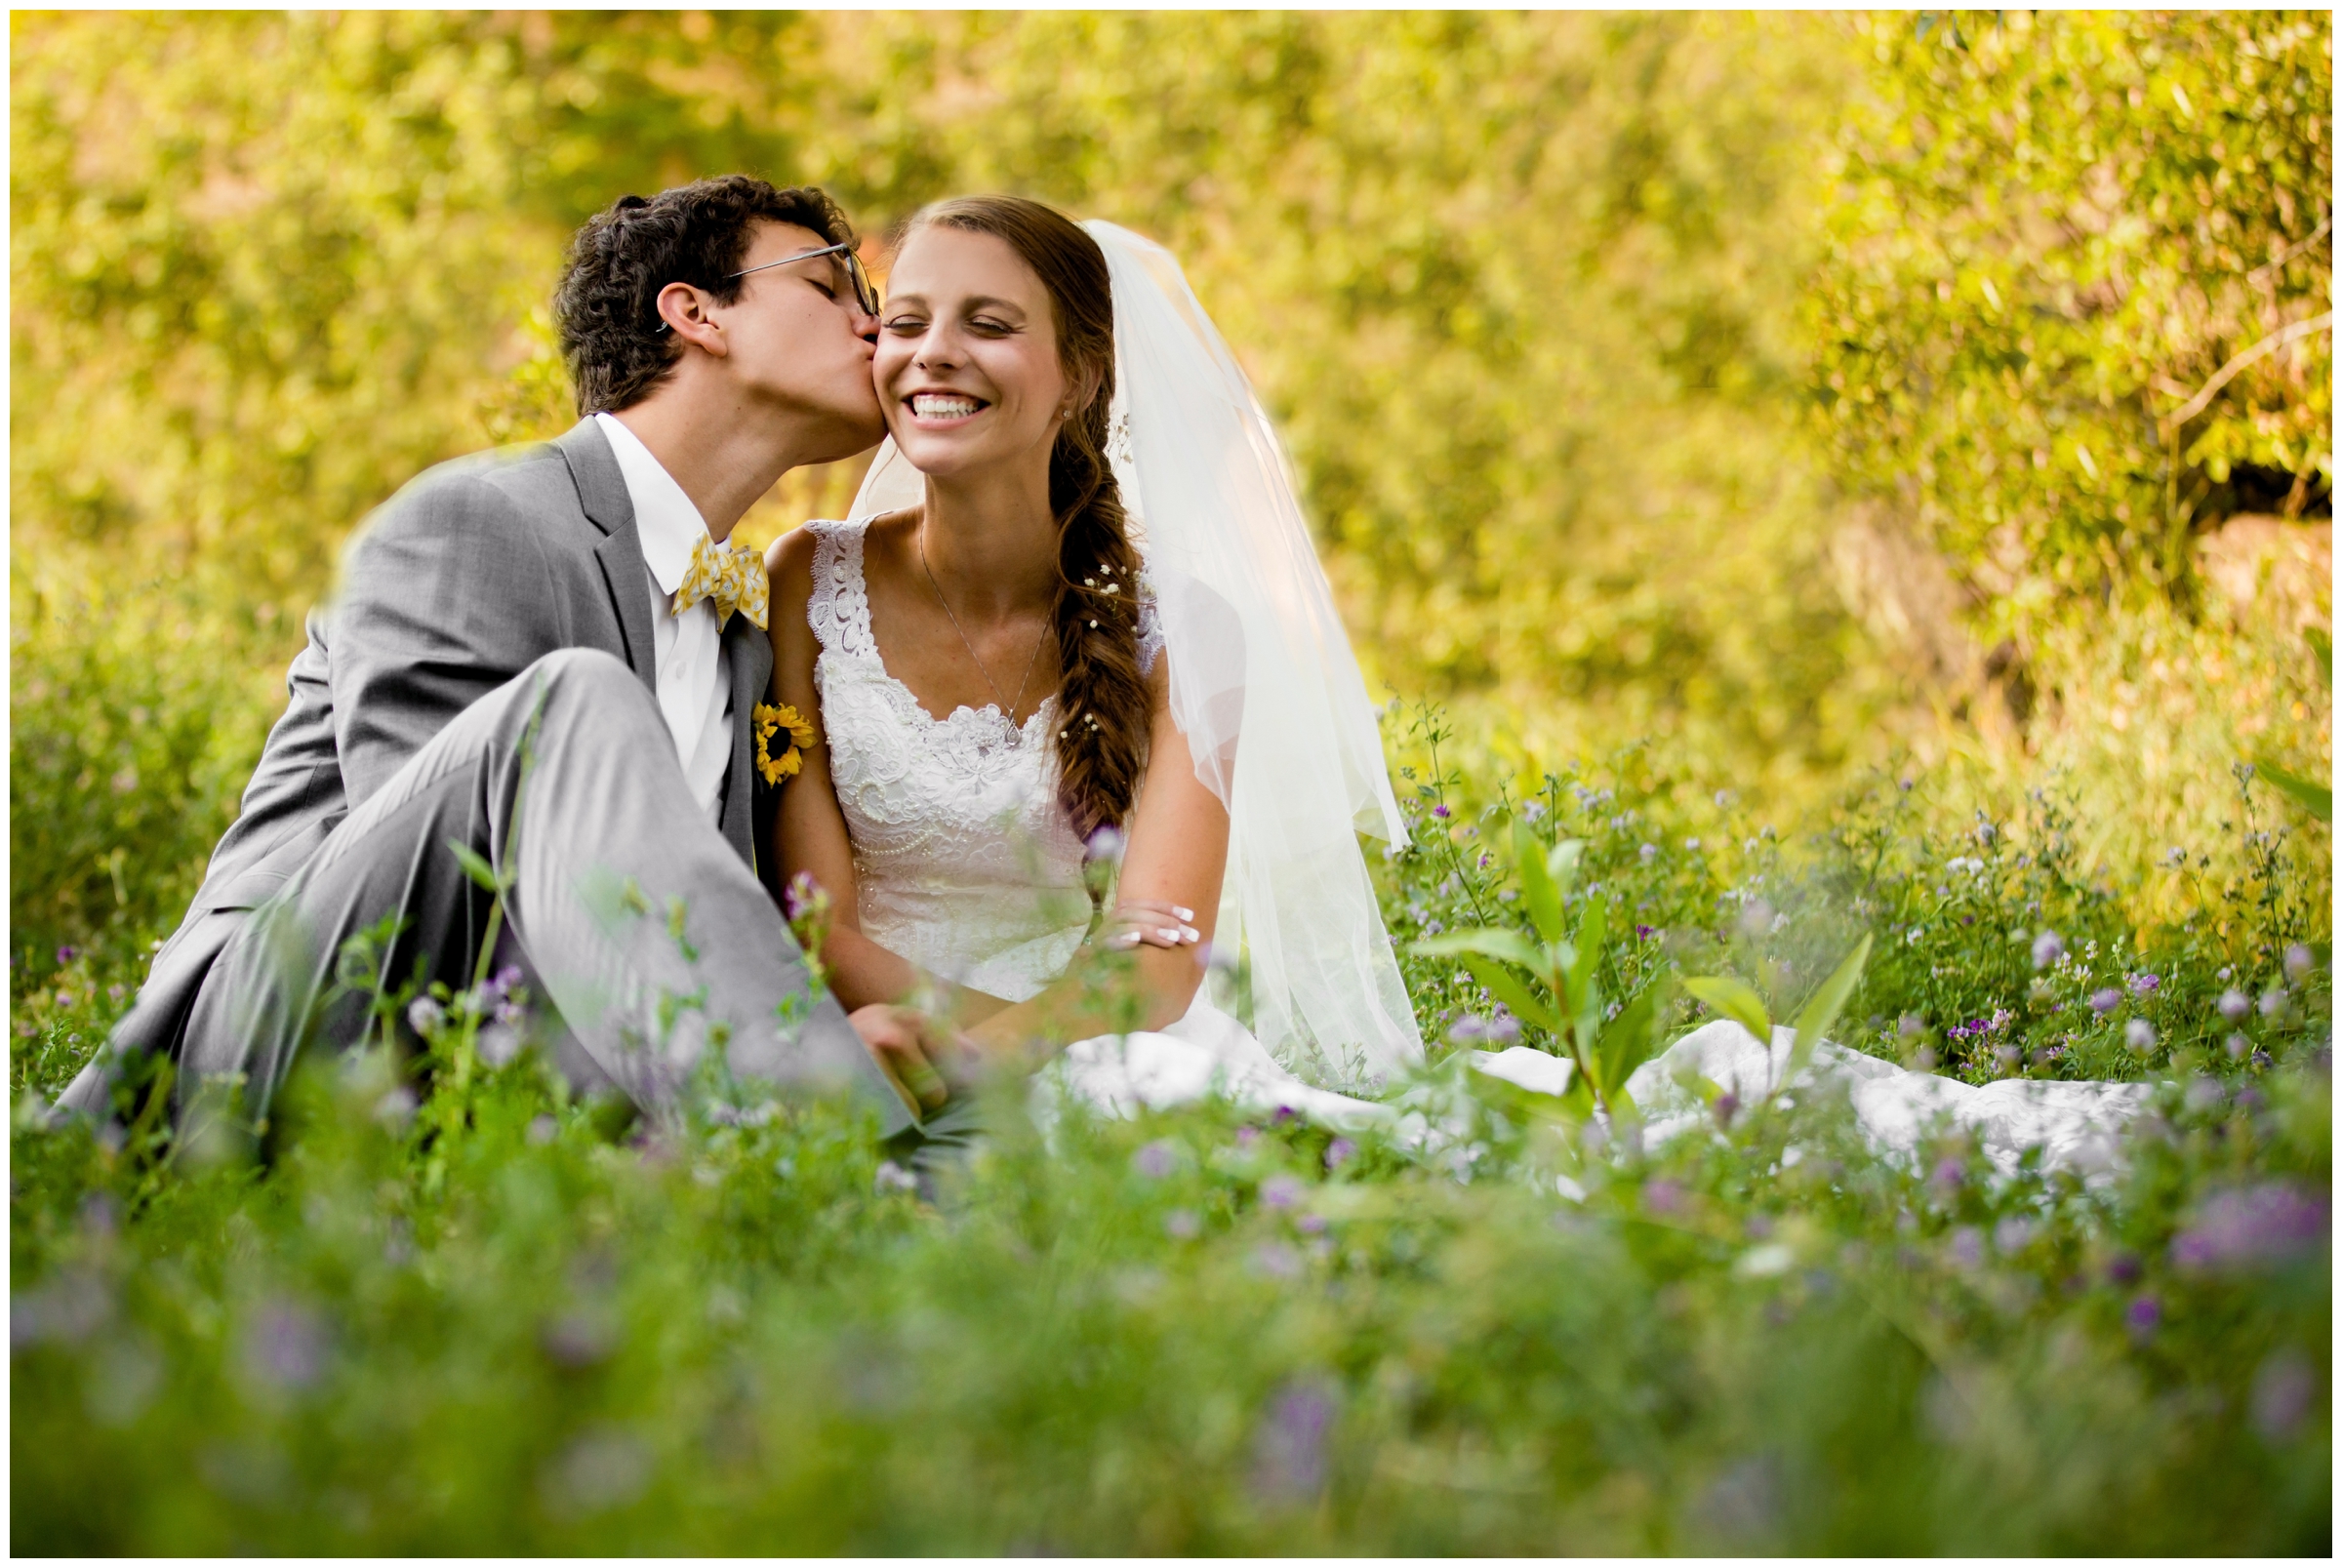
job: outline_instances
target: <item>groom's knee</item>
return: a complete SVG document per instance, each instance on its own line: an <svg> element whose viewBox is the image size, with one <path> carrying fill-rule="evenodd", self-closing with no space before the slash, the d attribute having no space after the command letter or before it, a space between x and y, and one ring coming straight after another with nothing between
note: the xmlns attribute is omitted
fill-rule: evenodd
<svg viewBox="0 0 2342 1568"><path fill-rule="evenodd" d="M624 661L597 649L570 648L545 655L526 667L511 684L547 722L565 722L573 717L589 719L581 732L621 746L636 744L636 730L667 734L652 689Z"/></svg>

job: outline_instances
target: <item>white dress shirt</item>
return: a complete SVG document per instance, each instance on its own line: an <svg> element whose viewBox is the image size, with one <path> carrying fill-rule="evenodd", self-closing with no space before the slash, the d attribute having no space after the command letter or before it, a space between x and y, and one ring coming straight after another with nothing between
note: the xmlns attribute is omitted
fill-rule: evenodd
<svg viewBox="0 0 2342 1568"><path fill-rule="evenodd" d="M656 697L675 744L693 798L712 823L720 820L720 794L732 752L732 704L730 671L713 604L704 598L679 617L672 613L673 595L689 569L696 540L707 536L705 521L688 496L633 432L607 412L594 416L612 445L629 495L652 597Z"/></svg>

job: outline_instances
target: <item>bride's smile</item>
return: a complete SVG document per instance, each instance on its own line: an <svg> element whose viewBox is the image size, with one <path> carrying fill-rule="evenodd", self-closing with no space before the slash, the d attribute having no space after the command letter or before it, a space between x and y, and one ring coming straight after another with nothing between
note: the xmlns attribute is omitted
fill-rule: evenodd
<svg viewBox="0 0 2342 1568"><path fill-rule="evenodd" d="M1034 472L1068 415L1072 393L1058 349L1047 288L1012 247L998 236L928 225L912 231L895 261L872 371L890 430L902 454L920 471L947 484L1016 465Z"/></svg>

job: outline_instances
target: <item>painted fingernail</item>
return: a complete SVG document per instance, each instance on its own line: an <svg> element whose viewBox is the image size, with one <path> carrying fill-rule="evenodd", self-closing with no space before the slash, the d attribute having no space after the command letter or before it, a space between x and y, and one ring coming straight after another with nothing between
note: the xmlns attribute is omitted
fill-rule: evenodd
<svg viewBox="0 0 2342 1568"><path fill-rule="evenodd" d="M1107 945L1111 948L1124 949L1138 945L1143 939L1139 933L1133 932L1127 934L1119 935L1110 938Z"/></svg>
<svg viewBox="0 0 2342 1568"><path fill-rule="evenodd" d="M1194 917L1194 910L1183 906L1173 905L1172 910L1182 921L1191 921Z"/></svg>
<svg viewBox="0 0 2342 1568"><path fill-rule="evenodd" d="M1160 938L1167 942L1176 943L1181 940L1179 931L1171 928L1163 928L1157 933Z"/></svg>
<svg viewBox="0 0 2342 1568"><path fill-rule="evenodd" d="M1199 931L1192 927L1183 927L1181 934L1185 941L1191 943L1198 941L1200 937Z"/></svg>

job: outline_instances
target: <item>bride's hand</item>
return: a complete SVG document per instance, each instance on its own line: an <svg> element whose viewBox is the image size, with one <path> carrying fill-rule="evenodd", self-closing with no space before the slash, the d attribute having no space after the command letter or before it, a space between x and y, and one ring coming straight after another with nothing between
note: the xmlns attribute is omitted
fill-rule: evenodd
<svg viewBox="0 0 2342 1568"><path fill-rule="evenodd" d="M948 1022L916 1008L890 1004L874 1004L853 1011L848 1020L881 1066L919 1111L931 1113L949 1102L952 1085L965 1086L973 1080L977 1064L976 1050Z"/></svg>
<svg viewBox="0 0 2342 1568"><path fill-rule="evenodd" d="M1165 902L1145 900L1124 900L1107 913L1096 944L1108 951L1126 951L1143 945L1168 949L1193 946L1200 942L1200 933L1192 924L1193 910Z"/></svg>

